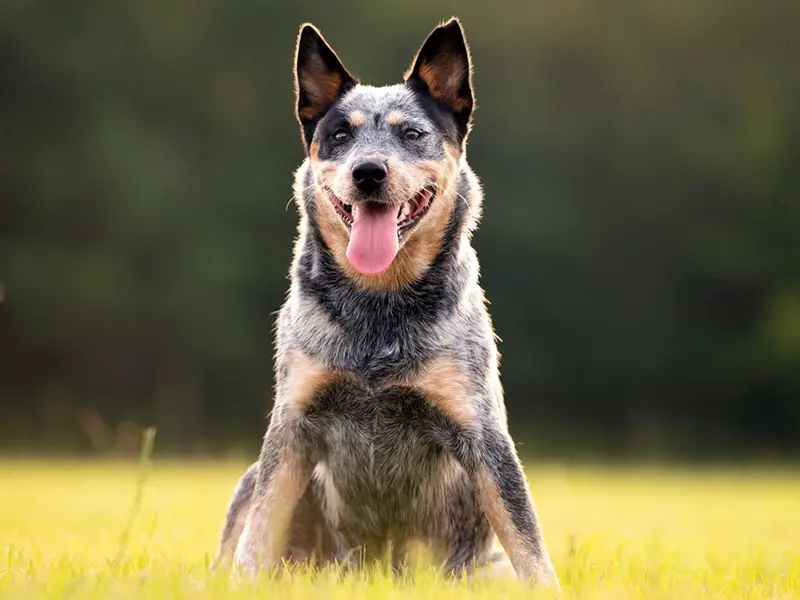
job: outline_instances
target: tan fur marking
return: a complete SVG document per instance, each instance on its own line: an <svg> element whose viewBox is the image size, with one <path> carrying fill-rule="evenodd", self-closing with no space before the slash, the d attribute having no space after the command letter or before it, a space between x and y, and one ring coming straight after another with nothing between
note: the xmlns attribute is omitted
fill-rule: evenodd
<svg viewBox="0 0 800 600"><path fill-rule="evenodd" d="M319 174L321 180L326 181L335 177L337 172L338 166L334 163L330 161L323 161L319 160L318 154L311 157L314 164L315 168Z"/></svg>
<svg viewBox="0 0 800 600"><path fill-rule="evenodd" d="M478 499L488 519L521 579L526 578L535 573L536 565L531 556L526 553L519 542L518 535L511 518L500 497L499 491L490 474L484 470L478 474Z"/></svg>
<svg viewBox="0 0 800 600"><path fill-rule="evenodd" d="M288 358L288 376L286 381L284 394L281 398L281 402L289 404L295 411L302 412L308 407L313 397L314 392L339 376L321 363L298 351L294 351Z"/></svg>
<svg viewBox="0 0 800 600"><path fill-rule="evenodd" d="M351 126L355 127L359 127L364 125L366 121L366 116L361 110L357 110L350 113L347 118Z"/></svg>
<svg viewBox="0 0 800 600"><path fill-rule="evenodd" d="M386 120L388 124L393 125L398 125L404 122L406 117L402 111L398 110L391 110L387 115Z"/></svg>
<svg viewBox="0 0 800 600"><path fill-rule="evenodd" d="M312 106L308 106L303 108L298 111L298 117L302 120L309 120L314 118L317 113L316 109Z"/></svg>
<svg viewBox="0 0 800 600"><path fill-rule="evenodd" d="M291 518L307 486L308 478L304 476L300 460L295 452L287 451L282 457L267 486L265 497L253 501L243 535L243 540L252 543L259 563L267 567L278 564L286 553L291 532ZM247 540L252 536L257 536L256 540Z"/></svg>
<svg viewBox="0 0 800 600"><path fill-rule="evenodd" d="M477 474L477 493L479 502L517 574L520 579L545 583L553 579L553 575L545 571L534 556L523 546L512 520L500 496L499 489L489 473L485 469Z"/></svg>
<svg viewBox="0 0 800 600"><path fill-rule="evenodd" d="M337 263L341 268L346 269L349 264L345 254L349 240L349 235L345 227L330 201L325 191L316 189L315 199L317 206L317 220L320 231L326 244L331 250ZM336 174L331 170L331 175Z"/></svg>
<svg viewBox="0 0 800 600"><path fill-rule="evenodd" d="M362 288L374 291L387 291L399 289L418 279L428 267L438 252L450 212L448 207L453 205L445 198L437 198L431 208L401 249L389 269L382 274L369 276L362 274L353 268L346 256L346 252L349 241L349 234L328 199L323 193L318 193L318 217L320 230L339 267Z"/></svg>
<svg viewBox="0 0 800 600"><path fill-rule="evenodd" d="M318 155L319 150L320 146L319 142L313 142L310 146L309 150L309 154L312 160L316 161L319 160Z"/></svg>
<svg viewBox="0 0 800 600"><path fill-rule="evenodd" d="M408 383L418 389L446 415L457 422L465 426L470 426L474 424L475 418L473 407L470 398L470 382L462 367L451 360L444 358L435 358L425 366L421 375Z"/></svg>
<svg viewBox="0 0 800 600"><path fill-rule="evenodd" d="M419 76L428 87L433 97L447 104L457 113L469 107L470 101L466 98L459 97L458 94L461 82L465 76L469 76L466 72L467 66L461 59L453 56L442 55L437 57L435 61L425 62L419 67Z"/></svg>
<svg viewBox="0 0 800 600"><path fill-rule="evenodd" d="M298 115L303 119L311 119L321 114L337 97L344 81L342 73L329 71L320 58L312 58L298 76L300 88L305 92L310 104L299 111Z"/></svg>

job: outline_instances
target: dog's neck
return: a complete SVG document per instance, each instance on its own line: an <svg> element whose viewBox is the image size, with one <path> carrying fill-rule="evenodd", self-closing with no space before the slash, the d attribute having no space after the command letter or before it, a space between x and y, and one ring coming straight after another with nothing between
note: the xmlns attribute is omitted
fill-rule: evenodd
<svg viewBox="0 0 800 600"><path fill-rule="evenodd" d="M476 203L464 201L455 202L436 255L418 278L399 288L384 291L365 289L345 273L334 257L314 219L313 196L301 196L306 204L301 210L300 233L295 246L289 307L282 331L305 351L338 368L368 371L378 375L386 369L410 367L423 361L440 345L448 345L455 321L479 319L485 309L478 284L478 260L469 240L480 200L480 190L468 176L460 176L454 190L466 199L472 192Z"/></svg>
<svg viewBox="0 0 800 600"><path fill-rule="evenodd" d="M426 321L436 316L448 313L477 275L469 265L474 256L468 237L464 231L465 210L456 204L435 256L417 279L398 286L384 289L365 287L355 280L339 265L316 225L313 210L303 217L302 232L295 263L295 271L298 283L304 293L312 297L333 316L360 314L360 319L391 319L398 309L412 317L418 312L420 318Z"/></svg>

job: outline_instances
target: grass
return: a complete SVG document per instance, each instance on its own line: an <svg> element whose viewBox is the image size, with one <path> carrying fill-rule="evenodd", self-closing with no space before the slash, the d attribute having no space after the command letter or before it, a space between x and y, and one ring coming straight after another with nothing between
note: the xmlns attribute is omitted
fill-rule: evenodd
<svg viewBox="0 0 800 600"><path fill-rule="evenodd" d="M448 583L425 571L414 582L395 581L379 571L341 577L296 573L284 580L258 583L254 588L230 589L225 579L207 573L230 492L245 465L241 463L156 463L141 489L136 465L115 463L53 463L25 461L0 461L0 600L52 598L89 599L124 598L232 598L277 597L284 599L429 598L439 600L468 597L509 599L552 596L543 592L532 593L517 583L487 583L464 587ZM567 598L670 598L800 598L800 473L749 469L691 471L665 468L532 465L528 470L546 537ZM131 513L143 488L140 507Z"/></svg>

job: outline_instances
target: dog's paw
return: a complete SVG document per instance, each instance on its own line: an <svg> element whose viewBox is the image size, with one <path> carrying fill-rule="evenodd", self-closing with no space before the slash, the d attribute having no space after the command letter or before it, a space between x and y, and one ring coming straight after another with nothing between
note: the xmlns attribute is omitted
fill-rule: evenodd
<svg viewBox="0 0 800 600"><path fill-rule="evenodd" d="M232 584L237 585L252 583L256 580L259 574L259 562L257 553L247 539L243 536L234 553L233 562L231 572L231 580Z"/></svg>
<svg viewBox="0 0 800 600"><path fill-rule="evenodd" d="M549 565L544 565L536 571L531 579L531 583L537 587L550 589L560 596L562 591L556 571L552 565L548 564Z"/></svg>

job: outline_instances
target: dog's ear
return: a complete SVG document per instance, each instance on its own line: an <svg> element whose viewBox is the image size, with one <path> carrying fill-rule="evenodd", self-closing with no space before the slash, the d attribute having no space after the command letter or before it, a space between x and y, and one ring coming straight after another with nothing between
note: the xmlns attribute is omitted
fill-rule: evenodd
<svg viewBox="0 0 800 600"><path fill-rule="evenodd" d="M469 50L462 27L458 19L454 17L432 31L420 48L410 68L405 75L405 82L426 93L449 109L455 117L462 138L467 135L474 106L474 98L472 82L472 68Z"/></svg>
<svg viewBox="0 0 800 600"><path fill-rule="evenodd" d="M304 142L307 149L310 144L316 124L335 101L358 83L357 79L350 74L316 27L308 22L301 26L296 45L295 66L296 115L301 126Z"/></svg>

